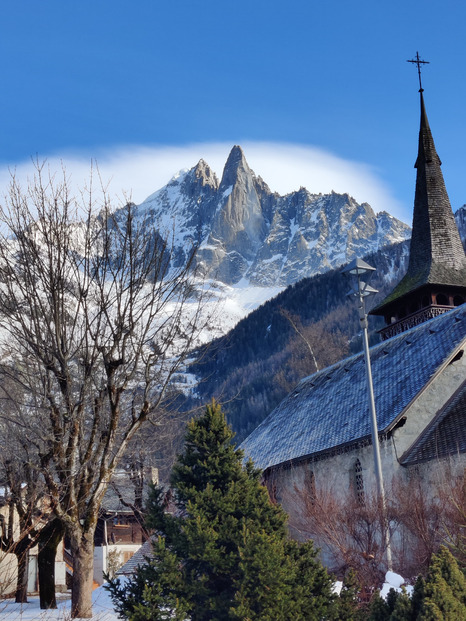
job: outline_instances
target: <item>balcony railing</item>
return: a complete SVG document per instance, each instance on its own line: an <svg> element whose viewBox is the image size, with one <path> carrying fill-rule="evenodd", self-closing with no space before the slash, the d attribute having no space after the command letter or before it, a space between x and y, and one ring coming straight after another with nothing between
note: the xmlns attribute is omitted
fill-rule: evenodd
<svg viewBox="0 0 466 621"><path fill-rule="evenodd" d="M436 317L452 309L452 306L445 306L437 305L424 308L408 315L397 321L379 330L383 340L387 339L402 333L411 328L428 320Z"/></svg>

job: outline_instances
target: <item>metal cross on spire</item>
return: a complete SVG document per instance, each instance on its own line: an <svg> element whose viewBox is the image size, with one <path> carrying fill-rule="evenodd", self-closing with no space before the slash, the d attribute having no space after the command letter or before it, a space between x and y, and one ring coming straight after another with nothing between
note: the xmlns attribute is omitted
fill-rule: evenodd
<svg viewBox="0 0 466 621"><path fill-rule="evenodd" d="M412 60L408 60L406 61L417 65L418 73L419 78L420 92L423 92L422 84L421 79L421 65L424 64L430 64L429 61L425 61L420 59L419 54L420 53L416 52L416 58Z"/></svg>

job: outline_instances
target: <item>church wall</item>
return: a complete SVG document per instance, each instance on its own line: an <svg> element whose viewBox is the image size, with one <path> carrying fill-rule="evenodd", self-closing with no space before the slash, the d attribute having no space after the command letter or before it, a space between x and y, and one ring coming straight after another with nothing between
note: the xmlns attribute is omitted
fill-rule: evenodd
<svg viewBox="0 0 466 621"><path fill-rule="evenodd" d="M313 538L321 549L322 560L333 569L337 563L329 547L312 532L309 515L314 511L313 496L317 495L319 502L356 503L361 500L361 492L368 499L376 498L373 449L369 441L365 440L351 447L341 447L325 454L311 456L291 465L278 466L265 473L266 482L273 498L280 503L288 514L290 534L299 540ZM427 498L435 497L438 490L446 489L455 478L463 475L466 467L466 454L461 454L408 467L403 466L398 462L403 453L408 450L466 378L466 355L445 367L441 373L431 382L405 412L406 422L380 442L380 449L386 496L391 500L402 490L414 484L421 486ZM413 546L411 535L399 529L395 536L394 545L406 561Z"/></svg>
<svg viewBox="0 0 466 621"><path fill-rule="evenodd" d="M355 462L359 459L364 487L364 495L369 516L373 512L374 523L378 510L375 503L376 491L373 462L372 445L367 445L346 453L315 461L310 460L287 468L277 469L267 475L267 484L275 500L280 503L289 516L289 530L292 537L301 541L312 538L320 549L320 556L325 565L336 572L341 565L341 560L326 540L313 529L312 514L316 509L318 514L323 506L322 516L325 521L324 511L333 505L337 508L345 506L350 514L359 506L358 493L355 484ZM427 505L433 500L442 506L445 498L442 494L449 495L449 490L464 474L466 466L466 454L460 454L448 458L407 467L397 464L392 441L381 442L382 464L391 465L391 476L385 476L385 490L387 503L392 505L401 502L408 504L415 501L410 492L422 488ZM415 535L394 521L392 535L392 547L396 569L401 572L417 567L413 552L417 545ZM375 524L374 533L379 533ZM313 497L317 499L313 507ZM383 472L387 474L388 467Z"/></svg>

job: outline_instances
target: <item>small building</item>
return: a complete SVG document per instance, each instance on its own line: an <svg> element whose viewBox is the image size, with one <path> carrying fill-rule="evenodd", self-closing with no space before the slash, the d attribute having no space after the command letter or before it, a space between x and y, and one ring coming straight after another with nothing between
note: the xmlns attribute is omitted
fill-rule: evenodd
<svg viewBox="0 0 466 621"><path fill-rule="evenodd" d="M6 488L0 488L0 536L1 540L0 553L0 598L14 595L16 589L18 562L17 556L11 550L12 545L17 542L20 534L19 518ZM38 566L38 546L35 545L26 550L28 567L27 574L27 591L29 595L35 594L39 591ZM57 592L66 592L66 564L64 558L64 549L63 542L58 546L55 564L55 584ZM39 529L44 525L38 513L35 526ZM8 540L11 535L12 543L8 546Z"/></svg>
<svg viewBox="0 0 466 621"><path fill-rule="evenodd" d="M138 551L147 539L147 535L144 528L142 509L142 498L143 488L138 485L126 470L118 470L115 474L105 496L95 533L94 564L94 582L100 586L104 581L104 574L115 574L120 567L129 561L134 554ZM157 483L157 472L154 468L144 474L147 482Z"/></svg>

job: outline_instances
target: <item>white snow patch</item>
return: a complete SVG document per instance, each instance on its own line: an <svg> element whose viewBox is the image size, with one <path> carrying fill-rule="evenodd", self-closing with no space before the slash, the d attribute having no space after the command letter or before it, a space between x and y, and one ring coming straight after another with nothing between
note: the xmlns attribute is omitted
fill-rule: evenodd
<svg viewBox="0 0 466 621"><path fill-rule="evenodd" d="M224 199L226 198L232 193L233 185L231 185L223 192L222 197L222 199Z"/></svg>
<svg viewBox="0 0 466 621"><path fill-rule="evenodd" d="M386 575L385 576L385 582L391 585L396 588L400 588L403 583L404 585L404 578L400 575L392 571L387 571Z"/></svg>
<svg viewBox="0 0 466 621"><path fill-rule="evenodd" d="M24 621L68 621L71 617L71 600L69 594L57 594L57 610L40 610L39 596L29 596L27 604L16 604L13 599L0 600L0 619ZM119 617L115 611L109 594L102 586L93 591L93 612L92 621L118 621Z"/></svg>
<svg viewBox="0 0 466 621"><path fill-rule="evenodd" d="M294 217L290 222L290 240L292 240L297 231L301 228L300 227L298 223L297 224Z"/></svg>
<svg viewBox="0 0 466 621"><path fill-rule="evenodd" d="M402 585L405 585L405 588L406 592L411 596L414 587L405 584L404 578L400 575L396 573L388 570L385 576L385 581L380 592L380 596L385 600L388 595L389 591L393 588L397 592L402 592Z"/></svg>
<svg viewBox="0 0 466 621"><path fill-rule="evenodd" d="M282 260L283 258L283 254L275 254L275 255L268 259L263 260L261 263L264 264L268 264L273 263L279 260Z"/></svg>

